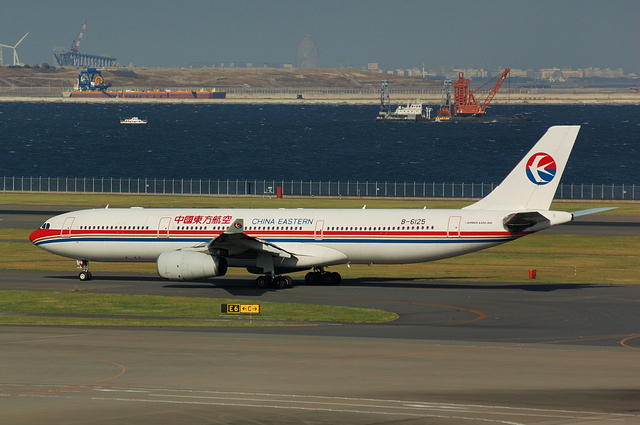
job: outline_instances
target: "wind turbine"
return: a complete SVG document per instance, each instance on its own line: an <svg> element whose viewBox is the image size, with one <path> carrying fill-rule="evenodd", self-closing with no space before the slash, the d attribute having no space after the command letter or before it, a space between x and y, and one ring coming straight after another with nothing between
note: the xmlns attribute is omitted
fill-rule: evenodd
<svg viewBox="0 0 640 425"><path fill-rule="evenodd" d="M29 33L28 31L20 40L15 46L3 45L5 44L0 44L0 65L3 64L2 59L2 55L1 48L4 47L8 48L13 49L13 65L16 66L20 65L20 64L17 52L17 47L26 37Z"/></svg>

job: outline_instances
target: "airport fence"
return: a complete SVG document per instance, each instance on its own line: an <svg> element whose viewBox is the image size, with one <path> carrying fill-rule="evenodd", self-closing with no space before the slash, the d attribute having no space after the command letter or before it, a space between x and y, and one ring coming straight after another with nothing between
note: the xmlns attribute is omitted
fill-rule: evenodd
<svg viewBox="0 0 640 425"><path fill-rule="evenodd" d="M482 198L491 192L498 184L491 183L406 182L350 181L308 181L184 179L118 178L41 177L5 176L0 182L2 192L45 192L68 193L133 194L225 195L232 196L283 196L368 197L411 198ZM559 199L594 200L640 200L640 192L635 184L560 184L554 198Z"/></svg>

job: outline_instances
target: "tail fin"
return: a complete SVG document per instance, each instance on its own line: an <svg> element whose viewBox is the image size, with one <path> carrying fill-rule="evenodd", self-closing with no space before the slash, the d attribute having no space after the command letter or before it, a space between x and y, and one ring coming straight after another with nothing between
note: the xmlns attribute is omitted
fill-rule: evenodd
<svg viewBox="0 0 640 425"><path fill-rule="evenodd" d="M476 210L510 210L514 211L529 210L548 210L553 199L579 130L581 126L555 126L549 128L545 134L510 173L505 180L488 195L479 201L464 208Z"/></svg>

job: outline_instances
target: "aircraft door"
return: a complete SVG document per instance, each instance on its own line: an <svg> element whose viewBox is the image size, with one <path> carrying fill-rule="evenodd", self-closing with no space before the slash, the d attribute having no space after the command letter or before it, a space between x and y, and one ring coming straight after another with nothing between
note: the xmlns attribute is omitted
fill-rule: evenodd
<svg viewBox="0 0 640 425"><path fill-rule="evenodd" d="M65 238L69 238L71 235L71 231L72 225L75 219L74 217L67 217L64 222L61 231L61 237Z"/></svg>
<svg viewBox="0 0 640 425"><path fill-rule="evenodd" d="M317 222L316 220L316 225L314 235L314 239L317 240L322 240L323 238L323 229L325 221L323 220L318 220Z"/></svg>
<svg viewBox="0 0 640 425"><path fill-rule="evenodd" d="M157 237L160 238L168 238L169 236L169 228L171 220L171 217L162 217L159 222L158 229Z"/></svg>
<svg viewBox="0 0 640 425"><path fill-rule="evenodd" d="M451 216L449 218L447 232L447 237L460 237L460 229L461 217L459 216Z"/></svg>

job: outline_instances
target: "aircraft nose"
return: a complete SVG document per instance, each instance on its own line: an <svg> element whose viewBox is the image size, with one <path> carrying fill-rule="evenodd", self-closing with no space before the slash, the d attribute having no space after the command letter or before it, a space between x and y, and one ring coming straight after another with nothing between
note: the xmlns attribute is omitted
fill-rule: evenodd
<svg viewBox="0 0 640 425"><path fill-rule="evenodd" d="M29 240L33 243L35 243L36 240L39 239L42 234L43 230L44 229L37 229L31 233L29 237Z"/></svg>

